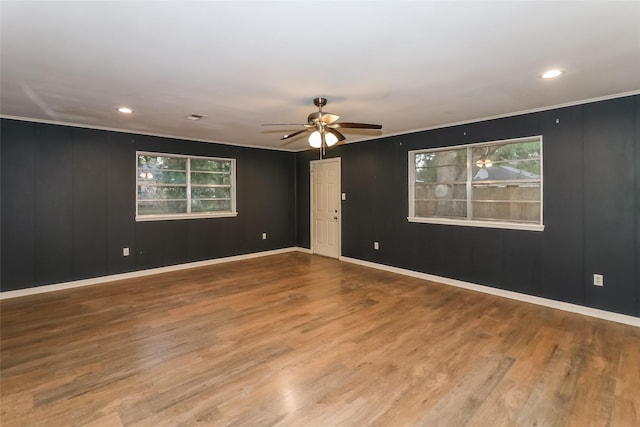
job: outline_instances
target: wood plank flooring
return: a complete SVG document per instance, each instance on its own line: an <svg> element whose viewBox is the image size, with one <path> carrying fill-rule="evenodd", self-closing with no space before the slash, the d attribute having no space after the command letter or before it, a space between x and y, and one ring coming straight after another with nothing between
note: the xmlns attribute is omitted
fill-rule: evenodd
<svg viewBox="0 0 640 427"><path fill-rule="evenodd" d="M1 301L0 424L4 426L388 426L640 426L640 329L371 269L318 256L296 253L284 254Z"/></svg>

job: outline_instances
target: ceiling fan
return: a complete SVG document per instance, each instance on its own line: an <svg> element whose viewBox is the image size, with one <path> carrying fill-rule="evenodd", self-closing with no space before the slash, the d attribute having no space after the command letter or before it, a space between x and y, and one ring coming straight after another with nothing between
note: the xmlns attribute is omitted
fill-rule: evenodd
<svg viewBox="0 0 640 427"><path fill-rule="evenodd" d="M319 97L313 100L314 105L318 107L318 111L308 115L306 124L263 124L263 126L303 126L306 128L283 136L280 140L286 140L307 132L311 132L308 141L312 148L320 148L329 147L346 139L345 136L336 129L370 129L379 130L383 125L347 122L337 122L340 116L330 113L321 111L327 103L327 98Z"/></svg>

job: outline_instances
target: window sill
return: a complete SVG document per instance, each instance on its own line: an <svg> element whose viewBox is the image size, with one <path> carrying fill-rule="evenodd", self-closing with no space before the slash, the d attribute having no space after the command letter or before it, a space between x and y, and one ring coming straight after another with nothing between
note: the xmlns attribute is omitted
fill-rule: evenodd
<svg viewBox="0 0 640 427"><path fill-rule="evenodd" d="M238 212L222 212L220 213L214 213L192 214L161 215L154 215L136 216L135 219L136 222L154 221L175 220L185 220L198 219L211 218L232 217L236 217L238 214Z"/></svg>
<svg viewBox="0 0 640 427"><path fill-rule="evenodd" d="M493 228L532 231L536 231L539 232L544 230L544 225L536 224L516 223L493 221L463 220L459 220L444 218L432 218L412 217L407 217L409 222L449 225L487 228Z"/></svg>

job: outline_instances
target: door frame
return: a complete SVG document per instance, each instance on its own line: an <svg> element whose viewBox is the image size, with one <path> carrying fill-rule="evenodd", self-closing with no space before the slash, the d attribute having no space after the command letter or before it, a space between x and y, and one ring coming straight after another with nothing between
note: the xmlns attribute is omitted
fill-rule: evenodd
<svg viewBox="0 0 640 427"><path fill-rule="evenodd" d="M340 259L342 252L342 221L341 176L341 157L334 157L332 158L327 158L319 160L314 160L310 161L310 238L310 248L312 253L315 253L314 248L314 219L313 215L314 209L314 185L313 165L333 162L337 163L338 173L337 199L338 201L338 234L337 238L338 246L338 254L337 259Z"/></svg>

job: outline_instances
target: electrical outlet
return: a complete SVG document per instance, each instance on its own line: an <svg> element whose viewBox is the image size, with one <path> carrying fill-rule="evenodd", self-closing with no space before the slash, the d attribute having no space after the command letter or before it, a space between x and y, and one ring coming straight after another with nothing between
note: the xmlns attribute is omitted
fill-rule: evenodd
<svg viewBox="0 0 640 427"><path fill-rule="evenodd" d="M345 201L347 199L346 197L346 193L341 193L341 200Z"/></svg>
<svg viewBox="0 0 640 427"><path fill-rule="evenodd" d="M375 241L374 244L374 248L375 250L379 250L379 242Z"/></svg>
<svg viewBox="0 0 640 427"><path fill-rule="evenodd" d="M262 234L262 239L265 240L267 239L267 234L268 233L264 232Z"/></svg>
<svg viewBox="0 0 640 427"><path fill-rule="evenodd" d="M602 287L604 284L604 276L601 274L594 274L593 277L593 285Z"/></svg>
<svg viewBox="0 0 640 427"><path fill-rule="evenodd" d="M122 250L123 257L124 255L125 257L130 255L130 251L128 247L124 247Z"/></svg>

